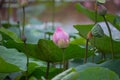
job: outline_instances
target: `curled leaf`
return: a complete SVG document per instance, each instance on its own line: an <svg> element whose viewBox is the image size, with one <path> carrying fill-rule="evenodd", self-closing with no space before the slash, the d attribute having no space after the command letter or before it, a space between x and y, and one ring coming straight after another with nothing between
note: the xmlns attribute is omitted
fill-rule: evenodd
<svg viewBox="0 0 120 80"><path fill-rule="evenodd" d="M98 3L104 4L106 1L107 0L97 0Z"/></svg>
<svg viewBox="0 0 120 80"><path fill-rule="evenodd" d="M104 31L103 30L99 24L98 24L94 25L94 26L91 30L93 36L96 37L102 37L104 35Z"/></svg>
<svg viewBox="0 0 120 80"><path fill-rule="evenodd" d="M63 79L62 78L69 74L73 72L77 72L76 71L74 68L71 68L59 74L52 79L53 80L62 80L60 79L65 80Z"/></svg>

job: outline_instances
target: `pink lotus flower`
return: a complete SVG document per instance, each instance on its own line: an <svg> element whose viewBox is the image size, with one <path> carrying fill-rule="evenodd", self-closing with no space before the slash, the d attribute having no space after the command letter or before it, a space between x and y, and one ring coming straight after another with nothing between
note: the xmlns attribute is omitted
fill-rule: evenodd
<svg viewBox="0 0 120 80"><path fill-rule="evenodd" d="M69 37L68 33L64 32L66 31L63 31L61 27L57 27L54 33L52 38L54 43L60 48L66 48L69 44Z"/></svg>
<svg viewBox="0 0 120 80"><path fill-rule="evenodd" d="M27 5L28 4L28 0L18 0L18 3L21 5L19 6L23 6L22 7Z"/></svg>

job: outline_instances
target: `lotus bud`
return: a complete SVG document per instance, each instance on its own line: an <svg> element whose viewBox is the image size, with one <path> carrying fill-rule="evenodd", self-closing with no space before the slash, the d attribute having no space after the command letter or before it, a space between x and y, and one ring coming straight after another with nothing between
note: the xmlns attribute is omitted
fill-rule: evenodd
<svg viewBox="0 0 120 80"><path fill-rule="evenodd" d="M22 8L23 7L26 6L28 4L28 0L18 0L18 2Z"/></svg>
<svg viewBox="0 0 120 80"><path fill-rule="evenodd" d="M89 31L87 35L87 39L91 39L93 36L91 31Z"/></svg>
<svg viewBox="0 0 120 80"><path fill-rule="evenodd" d="M63 30L61 27L57 27L54 33L52 38L54 43L60 48L66 48L69 44L69 37L68 33L67 33L64 31Z"/></svg>
<svg viewBox="0 0 120 80"><path fill-rule="evenodd" d="M98 5L98 14L102 16L104 16L107 12L106 6L105 8L103 5Z"/></svg>
<svg viewBox="0 0 120 80"><path fill-rule="evenodd" d="M104 35L104 31L103 30L99 24L97 24L92 28L91 32L94 37L102 37Z"/></svg>

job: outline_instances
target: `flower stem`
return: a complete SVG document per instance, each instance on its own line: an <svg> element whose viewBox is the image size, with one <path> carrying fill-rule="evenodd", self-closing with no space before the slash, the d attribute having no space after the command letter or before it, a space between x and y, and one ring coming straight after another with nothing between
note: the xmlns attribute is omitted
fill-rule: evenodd
<svg viewBox="0 0 120 80"><path fill-rule="evenodd" d="M62 69L62 62L60 62L59 65L60 65L60 69Z"/></svg>
<svg viewBox="0 0 120 80"><path fill-rule="evenodd" d="M22 34L24 33L25 21L25 7L24 6L22 7L23 11L23 23Z"/></svg>
<svg viewBox="0 0 120 80"><path fill-rule="evenodd" d="M8 5L8 17L7 15L8 22L8 26L10 24L9 20L10 16L10 0L9 0Z"/></svg>
<svg viewBox="0 0 120 80"><path fill-rule="evenodd" d="M28 73L29 61L29 56L27 50L26 42L26 38L24 33L25 23L25 7L22 7L23 11L23 23L22 28L21 37L24 43L25 51L27 59L26 68L27 68L26 73L26 80L28 80Z"/></svg>
<svg viewBox="0 0 120 80"><path fill-rule="evenodd" d="M64 69L67 70L69 66L69 60L65 60L67 61L64 61Z"/></svg>
<svg viewBox="0 0 120 80"><path fill-rule="evenodd" d="M54 30L54 25L55 13L55 0L51 1L53 2L52 9L53 9L52 18L52 30Z"/></svg>
<svg viewBox="0 0 120 80"><path fill-rule="evenodd" d="M89 39L86 39L86 50L85 54L84 63L88 62L87 61L88 51L88 43Z"/></svg>
<svg viewBox="0 0 120 80"><path fill-rule="evenodd" d="M46 80L48 80L49 73L50 63L51 62L47 62L47 66L46 73Z"/></svg>
<svg viewBox="0 0 120 80"><path fill-rule="evenodd" d="M102 51L102 59L105 60L106 58L105 52L104 54Z"/></svg>
<svg viewBox="0 0 120 80"><path fill-rule="evenodd" d="M65 62L64 57L65 59L64 54L65 48L62 48L62 58L63 62L62 60L63 66L63 72L65 69L65 64L64 66Z"/></svg>
<svg viewBox="0 0 120 80"><path fill-rule="evenodd" d="M97 20L98 16L97 18L98 9L97 4L97 0L95 0L95 25L97 22ZM94 41L93 42L93 49L95 52L95 37L93 37ZM92 57L92 61L94 64L94 55L95 57L94 53Z"/></svg>
<svg viewBox="0 0 120 80"><path fill-rule="evenodd" d="M1 18L1 14L0 17L0 27L2 27Z"/></svg>
<svg viewBox="0 0 120 80"><path fill-rule="evenodd" d="M95 25L97 22L97 12L98 14L97 9L97 0L95 2Z"/></svg>
<svg viewBox="0 0 120 80"><path fill-rule="evenodd" d="M92 38L94 39L93 46L93 50L95 53L95 43L96 45L95 41L95 37ZM95 55L93 53L92 60L93 64L94 63L94 59Z"/></svg>
<svg viewBox="0 0 120 80"><path fill-rule="evenodd" d="M104 15L103 17L108 29L110 37L110 44L112 56L112 59L114 59L114 53L113 46L112 35L109 25Z"/></svg>
<svg viewBox="0 0 120 80"><path fill-rule="evenodd" d="M27 66L26 76L26 80L28 80L28 71L29 61L29 57L27 55L27 62L26 66Z"/></svg>
<svg viewBox="0 0 120 80"><path fill-rule="evenodd" d="M26 51L27 62L26 65L27 70L26 71L26 80L28 80L28 73L29 61L29 57ZM26 43L25 41L24 44L25 50L27 50Z"/></svg>
<svg viewBox="0 0 120 80"><path fill-rule="evenodd" d="M92 63L94 63L94 59L95 55L92 55Z"/></svg>
<svg viewBox="0 0 120 80"><path fill-rule="evenodd" d="M21 31L20 22L18 20L17 23L19 30L19 35L21 38Z"/></svg>

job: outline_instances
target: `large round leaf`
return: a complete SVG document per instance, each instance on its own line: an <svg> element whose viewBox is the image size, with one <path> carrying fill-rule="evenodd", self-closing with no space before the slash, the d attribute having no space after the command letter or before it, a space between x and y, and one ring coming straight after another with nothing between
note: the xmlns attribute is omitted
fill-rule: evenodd
<svg viewBox="0 0 120 80"><path fill-rule="evenodd" d="M57 47L52 41L48 40L41 39L40 41L39 39L38 45L39 53L40 51L42 55L40 55L41 57L41 59L48 61L54 62L57 61L62 61L63 55L64 53L65 60L75 58L84 58L85 48L81 48L80 46L76 45L74 45L70 44L64 51L63 53L62 49ZM89 55L91 55L90 51L89 50Z"/></svg>
<svg viewBox="0 0 120 80"><path fill-rule="evenodd" d="M114 60L110 60L105 62L101 64L100 65L100 66L108 68L117 73L119 76L120 78L120 59L116 59Z"/></svg>
<svg viewBox="0 0 120 80"><path fill-rule="evenodd" d="M77 66L76 68L70 68L67 70L59 74L52 79L53 80L76 80L76 79L79 75L78 76L78 71L81 71L86 69L86 68L98 66L98 65L91 63L85 63L87 64Z"/></svg>
<svg viewBox="0 0 120 80"><path fill-rule="evenodd" d="M26 56L22 53L19 52L15 49L8 49L2 46L0 46L0 72L12 72L21 71L25 71L26 69Z"/></svg>
<svg viewBox="0 0 120 80"><path fill-rule="evenodd" d="M79 66L75 69L73 68L71 68L59 74L52 79L53 80L119 80L119 76L114 72L106 68L100 67L98 67L100 66L95 64L89 63L87 63L87 64Z"/></svg>
<svg viewBox="0 0 120 80"><path fill-rule="evenodd" d="M84 70L79 72L78 74L79 76L75 79L74 80L120 80L118 75L114 72L106 68L100 67L90 67ZM72 80L74 79L70 79Z"/></svg>

